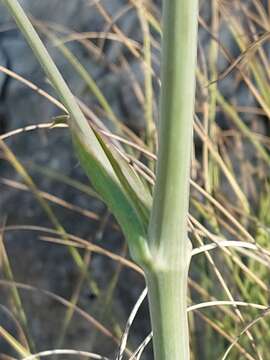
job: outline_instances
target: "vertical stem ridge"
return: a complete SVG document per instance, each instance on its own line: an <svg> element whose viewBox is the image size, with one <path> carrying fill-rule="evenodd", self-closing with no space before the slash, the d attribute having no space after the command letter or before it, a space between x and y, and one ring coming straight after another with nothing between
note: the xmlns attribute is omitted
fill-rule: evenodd
<svg viewBox="0 0 270 360"><path fill-rule="evenodd" d="M163 34L162 57L162 84L160 104L159 143L157 174L157 180L155 189L152 216L150 223L150 245L154 251L158 250L162 258L166 257L172 261L176 257L176 264L180 263L176 253L181 253L185 247L187 228L187 216L189 200L189 182L192 141L194 106L196 60L197 46L197 30L198 0L165 0L163 7ZM179 245L179 239L181 232L184 239Z"/></svg>
<svg viewBox="0 0 270 360"><path fill-rule="evenodd" d="M189 183L192 143L195 88L196 58L197 53L198 5L198 0L163 0L163 33L161 78L162 82L160 105L159 139L159 147L157 173L157 180L154 193L154 199L149 228L149 246L152 257L152 267L146 270L146 278L149 291L149 298L150 310L153 333L155 360L186 360L190 359L187 313L187 288L188 272L191 255L191 247L187 232L187 220L189 201Z"/></svg>
<svg viewBox="0 0 270 360"><path fill-rule="evenodd" d="M188 266L186 266L186 271L159 271L146 273L147 284L148 288L148 294L152 324L154 347L154 356L155 360L187 360L190 358L187 310L187 286Z"/></svg>

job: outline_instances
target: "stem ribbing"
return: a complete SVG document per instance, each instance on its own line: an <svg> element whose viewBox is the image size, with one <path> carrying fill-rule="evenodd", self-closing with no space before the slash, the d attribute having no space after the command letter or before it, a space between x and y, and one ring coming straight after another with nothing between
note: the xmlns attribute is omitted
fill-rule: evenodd
<svg viewBox="0 0 270 360"><path fill-rule="evenodd" d="M198 6L198 0L164 0L163 9L162 79L162 86L160 103L159 148L156 185L154 193L154 200L149 229L149 245L153 261L152 269L146 272L147 283L149 288L149 298L151 318L154 336L154 344L155 360L189 360L189 343L187 317L186 311L188 270L191 254L191 248L187 233L187 220L189 201L189 183L192 141L195 88L196 54L197 50Z"/></svg>

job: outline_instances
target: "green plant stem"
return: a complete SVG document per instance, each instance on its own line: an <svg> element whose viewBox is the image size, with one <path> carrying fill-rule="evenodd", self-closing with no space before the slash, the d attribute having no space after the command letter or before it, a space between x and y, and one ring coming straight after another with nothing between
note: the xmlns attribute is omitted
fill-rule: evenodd
<svg viewBox="0 0 270 360"><path fill-rule="evenodd" d="M194 108L196 57L197 48L198 0L165 0L163 6L163 35L162 58L162 84L160 104L159 147L156 187L154 193L154 200L149 229L149 246L152 258L152 268L146 271L146 277L149 290L149 300L153 334L155 360L189 360L189 343L187 313L187 287L188 271L191 254L191 247L187 234L187 219L189 203L189 184Z"/></svg>
<svg viewBox="0 0 270 360"><path fill-rule="evenodd" d="M178 270L173 269L152 271L146 274L148 290L148 294L152 324L154 346L155 360L163 359L178 360L185 360L189 359L189 336L187 316L187 282L189 259L183 270Z"/></svg>

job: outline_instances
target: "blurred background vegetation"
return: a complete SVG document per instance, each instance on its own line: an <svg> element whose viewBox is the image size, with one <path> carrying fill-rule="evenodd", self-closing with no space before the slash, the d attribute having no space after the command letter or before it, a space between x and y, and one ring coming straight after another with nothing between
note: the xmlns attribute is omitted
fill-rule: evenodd
<svg viewBox="0 0 270 360"><path fill-rule="evenodd" d="M61 106L56 100L54 91L4 7L0 4L0 245L0 359L24 358L16 344L33 353L44 350L63 348L96 352L110 358L116 357L128 316L144 287L144 280L140 270L129 259L125 242L114 219L92 190L73 153L68 131L54 119L63 113ZM268 304L269 298L270 185L269 180L270 150L270 44L270 2L259 0L200 0L196 111L194 119L194 146L191 179L191 194L189 228L194 247L226 240L243 242L247 248L224 247L194 256L191 263L189 305L211 302L207 308L194 308L190 313L192 359L222 359L229 347L228 359L268 359L270 337ZM152 188L154 181L155 156L157 148L156 129L158 110L161 29L160 24L161 1L143 0L23 0L23 4L64 76L70 85L89 121L125 151L126 158ZM129 358L150 331L147 302L143 301L131 329L125 357ZM152 359L151 344L143 352L143 359Z"/></svg>

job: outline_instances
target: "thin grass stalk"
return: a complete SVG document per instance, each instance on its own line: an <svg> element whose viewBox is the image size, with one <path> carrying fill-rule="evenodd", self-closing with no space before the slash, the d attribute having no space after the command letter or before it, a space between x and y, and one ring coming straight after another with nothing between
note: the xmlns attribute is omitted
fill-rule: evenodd
<svg viewBox="0 0 270 360"><path fill-rule="evenodd" d="M58 94L63 104L69 113L70 117L73 121L69 121L69 125L79 134L95 153L98 159L104 164L108 164L108 160L103 151L99 151L101 147L93 131L89 126L87 121L83 113L70 90L46 49L23 10L21 6L17 0L2 0L2 1L12 15L19 28L29 44L42 67ZM85 135L85 134L87 134L87 139Z"/></svg>
<svg viewBox="0 0 270 360"><path fill-rule="evenodd" d="M209 136L212 141L216 144L216 123L215 125L217 106L217 92L218 86L216 81L209 88L209 124L208 123L209 129ZM212 39L210 48L209 53L209 66L211 74L211 82L218 78L217 67L217 63L219 51L218 43ZM210 181L208 189L209 193L214 191L218 188L219 184L220 171L217 165L210 156L208 165L209 171L208 177ZM212 31L216 37L218 37L219 25L219 20L218 5L214 0L211 5L212 10L212 23L211 27Z"/></svg>
<svg viewBox="0 0 270 360"><path fill-rule="evenodd" d="M155 153L155 125L153 115L153 104L154 96L153 98L152 77L152 65L151 42L151 36L149 27L149 23L145 17L144 11L144 7L142 6L138 8L138 15L140 19L143 36L143 41L144 63L141 65L143 66L144 76L145 98L144 110L146 126L146 143L151 151Z"/></svg>
<svg viewBox="0 0 270 360"><path fill-rule="evenodd" d="M188 272L192 249L187 232L187 219L189 203L189 180L192 145L192 135L194 108L196 57L197 50L198 6L198 0L165 0L163 4L163 34L162 57L162 86L160 103L159 148L156 185L154 193L154 199L149 230L149 246L152 257L152 268L146 270L146 276L149 293L149 298L153 335L155 360L186 360L190 359L188 322L187 317L187 288Z"/></svg>
<svg viewBox="0 0 270 360"><path fill-rule="evenodd" d="M30 352L30 346L33 351L35 349L35 345L31 337L29 330L28 324L28 320L26 316L20 294L17 288L15 286L10 288L12 303L15 313L19 320L23 330L26 335L26 342L25 346ZM5 247L4 240L4 236L2 232L0 234L0 262L4 277L11 282L14 281L14 277L12 269L7 252Z"/></svg>

